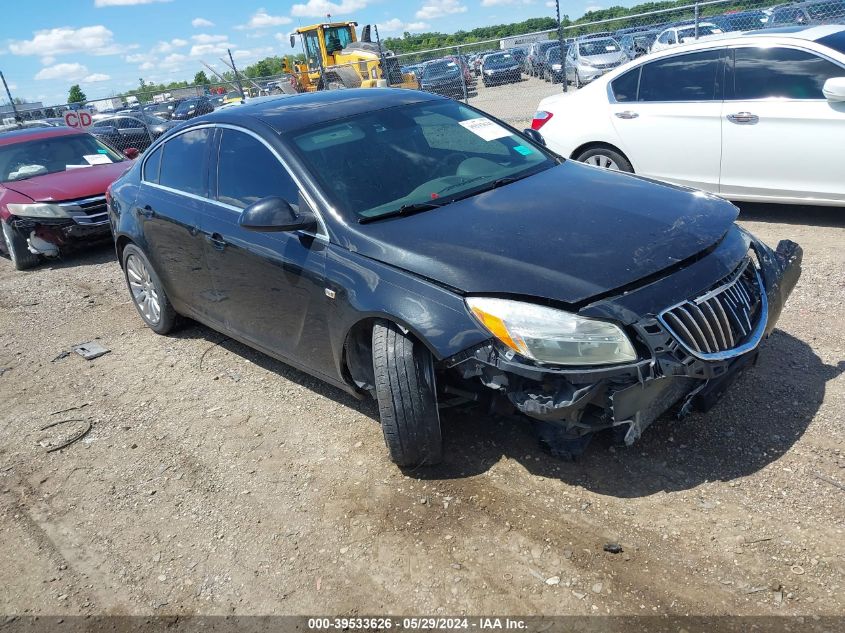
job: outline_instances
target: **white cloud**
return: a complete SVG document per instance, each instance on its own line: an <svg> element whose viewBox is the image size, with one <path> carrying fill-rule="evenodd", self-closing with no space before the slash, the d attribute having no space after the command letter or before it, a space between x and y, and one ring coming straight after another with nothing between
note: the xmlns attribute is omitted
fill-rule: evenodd
<svg viewBox="0 0 845 633"><path fill-rule="evenodd" d="M54 56L50 55L43 57L41 60L42 65L47 66L54 64L56 60Z"/></svg>
<svg viewBox="0 0 845 633"><path fill-rule="evenodd" d="M447 15L468 12L467 6L460 4L458 0L425 0L420 9L416 12L415 17L421 20L440 18Z"/></svg>
<svg viewBox="0 0 845 633"><path fill-rule="evenodd" d="M236 47L227 41L220 41L222 42L213 43L197 44L192 46L189 53L191 57L218 56L227 54L227 49L234 49Z"/></svg>
<svg viewBox="0 0 845 633"><path fill-rule="evenodd" d="M534 3L534 0L481 0L481 6L485 7L489 7L509 5L529 5ZM550 3L546 3L548 7L548 5L554 6L554 2Z"/></svg>
<svg viewBox="0 0 845 633"><path fill-rule="evenodd" d="M265 9L260 8L251 17L249 21L245 24L234 27L239 30L248 29L257 29L273 27L291 23L291 18L284 16L278 16L270 15Z"/></svg>
<svg viewBox="0 0 845 633"><path fill-rule="evenodd" d="M80 80L88 75L88 70L86 66L78 63L62 63L41 69L34 77L35 80L58 80L75 81Z"/></svg>
<svg viewBox="0 0 845 633"><path fill-rule="evenodd" d="M604 7L599 5L590 5L585 8L585 13L586 13L593 11L598 11L604 9Z"/></svg>
<svg viewBox="0 0 845 633"><path fill-rule="evenodd" d="M233 58L240 62L251 63L270 56L275 52L275 47L263 47L247 50L244 49L233 51Z"/></svg>
<svg viewBox="0 0 845 633"><path fill-rule="evenodd" d="M416 32L423 31L431 27L430 25L424 22L413 22L407 23L397 18L394 18L383 23L379 23L377 26L380 34L385 34L411 32Z"/></svg>
<svg viewBox="0 0 845 633"><path fill-rule="evenodd" d="M87 76L82 79L82 83L94 83L98 82L107 81L112 78L107 74L99 73L94 73Z"/></svg>
<svg viewBox="0 0 845 633"><path fill-rule="evenodd" d="M157 2L169 2L172 0L95 0L95 7L99 8L113 6L127 6L149 4Z"/></svg>
<svg viewBox="0 0 845 633"><path fill-rule="evenodd" d="M554 0L548 0L545 2L545 6L549 8L555 8L556 6L556 4Z"/></svg>
<svg viewBox="0 0 845 633"><path fill-rule="evenodd" d="M204 33L192 36L191 37L192 40L199 44L207 44L221 42L227 41L228 37L224 35L212 35Z"/></svg>
<svg viewBox="0 0 845 633"><path fill-rule="evenodd" d="M204 18L200 17L193 19L191 23L194 28L210 27L214 26L214 23Z"/></svg>
<svg viewBox="0 0 845 633"><path fill-rule="evenodd" d="M347 14L364 9L369 4L370 0L342 0L339 2L331 2L327 0L309 0L304 4L294 4L291 9L291 15L298 17L324 17L328 14L335 15Z"/></svg>
<svg viewBox="0 0 845 633"><path fill-rule="evenodd" d="M36 31L33 38L29 40L12 41L9 45L9 51L16 55L37 55L43 57L49 57L65 54L110 55L122 52L121 48L114 42L112 31L101 25L78 28L61 27L45 30Z"/></svg>
<svg viewBox="0 0 845 633"><path fill-rule="evenodd" d="M175 38L169 42L159 41L152 49L153 52L162 54L169 53L178 48L185 47L188 43L185 39Z"/></svg>

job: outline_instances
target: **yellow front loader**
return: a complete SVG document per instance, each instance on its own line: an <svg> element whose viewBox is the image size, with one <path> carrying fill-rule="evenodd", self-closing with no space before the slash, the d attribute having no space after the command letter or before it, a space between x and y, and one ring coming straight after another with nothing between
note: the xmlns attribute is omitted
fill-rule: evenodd
<svg viewBox="0 0 845 633"><path fill-rule="evenodd" d="M296 34L300 35L305 55L305 63L295 63L294 68L288 68L286 60L284 70L292 75L292 86L299 92L348 88L366 88L388 85L392 87L417 88L416 75L402 73L397 58L387 50L381 58L378 45L371 41L369 24L362 29L362 37L359 42L356 33L357 22L333 22L298 28L291 36L291 48L296 46Z"/></svg>

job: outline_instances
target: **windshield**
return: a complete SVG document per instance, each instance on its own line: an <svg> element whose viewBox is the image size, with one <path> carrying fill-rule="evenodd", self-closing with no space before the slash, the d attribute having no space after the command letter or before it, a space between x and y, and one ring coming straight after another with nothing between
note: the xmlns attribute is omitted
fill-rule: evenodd
<svg viewBox="0 0 845 633"><path fill-rule="evenodd" d="M618 45L615 40L608 38L584 42L579 45L579 54L582 56L588 56L601 55L609 53L617 52L620 50Z"/></svg>
<svg viewBox="0 0 845 633"><path fill-rule="evenodd" d="M125 160L121 156L89 134L75 135L36 139L10 145L0 146L0 182L9 182L79 168L85 168L101 164L109 164Z"/></svg>
<svg viewBox="0 0 845 633"><path fill-rule="evenodd" d="M176 112L182 113L187 112L196 108L199 102L198 100L188 100L183 102L176 108Z"/></svg>
<svg viewBox="0 0 845 633"><path fill-rule="evenodd" d="M516 60L511 54L498 54L494 55L490 55L484 59L484 64L486 67L507 66L512 66L518 63Z"/></svg>
<svg viewBox="0 0 845 633"><path fill-rule="evenodd" d="M427 78L451 76L461 74L455 61L449 61L447 62L434 62L427 65L424 70L424 76Z"/></svg>
<svg viewBox="0 0 845 633"><path fill-rule="evenodd" d="M306 130L288 134L289 144L337 207L350 218L367 221L415 205L442 205L504 183L500 179L519 178L553 166L556 162L542 149L474 110L454 101L435 101L397 107L324 123Z"/></svg>
<svg viewBox="0 0 845 633"><path fill-rule="evenodd" d="M561 58L561 51L559 47L557 47L550 50L548 54L548 58L550 62L560 62Z"/></svg>

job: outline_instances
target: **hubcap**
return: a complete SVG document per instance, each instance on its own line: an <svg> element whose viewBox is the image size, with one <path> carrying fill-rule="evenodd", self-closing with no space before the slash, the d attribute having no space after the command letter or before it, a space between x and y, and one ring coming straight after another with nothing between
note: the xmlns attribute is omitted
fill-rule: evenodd
<svg viewBox="0 0 845 633"><path fill-rule="evenodd" d="M159 322L161 314L159 295L148 269L143 261L134 255L129 255L126 264L126 274L133 300L145 320L154 325Z"/></svg>
<svg viewBox="0 0 845 633"><path fill-rule="evenodd" d="M620 170L617 164L613 159L606 155L601 154L595 154L583 160L583 163L603 168L614 170Z"/></svg>

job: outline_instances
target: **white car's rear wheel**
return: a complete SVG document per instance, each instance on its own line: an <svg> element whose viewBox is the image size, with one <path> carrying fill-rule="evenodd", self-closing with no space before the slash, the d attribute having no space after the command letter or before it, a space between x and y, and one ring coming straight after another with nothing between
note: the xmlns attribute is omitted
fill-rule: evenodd
<svg viewBox="0 0 845 633"><path fill-rule="evenodd" d="M629 161L620 153L608 147L601 146L591 148L584 151L575 157L577 161L594 166L614 170L632 173L634 172L633 168Z"/></svg>

